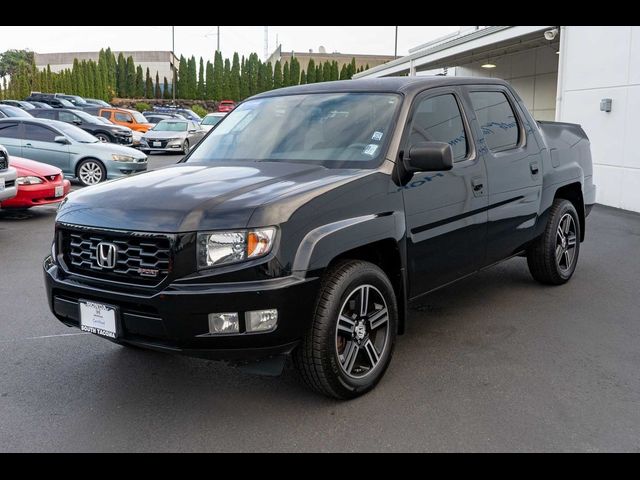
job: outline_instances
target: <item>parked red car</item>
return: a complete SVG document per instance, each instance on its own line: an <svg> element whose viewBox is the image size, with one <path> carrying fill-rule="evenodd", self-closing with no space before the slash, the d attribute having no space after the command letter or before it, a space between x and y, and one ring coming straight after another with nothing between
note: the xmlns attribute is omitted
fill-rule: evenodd
<svg viewBox="0 0 640 480"><path fill-rule="evenodd" d="M59 202L64 199L70 190L70 182L63 177L62 171L58 168L50 165L19 157L11 156L9 162L10 166L15 168L18 176L16 180L17 190L17 194L14 198L2 202L0 206L4 209L18 208L22 209L31 207Z"/></svg>
<svg viewBox="0 0 640 480"><path fill-rule="evenodd" d="M236 106L236 102L229 100L223 100L219 102L218 107L218 112L229 112L233 110Z"/></svg>

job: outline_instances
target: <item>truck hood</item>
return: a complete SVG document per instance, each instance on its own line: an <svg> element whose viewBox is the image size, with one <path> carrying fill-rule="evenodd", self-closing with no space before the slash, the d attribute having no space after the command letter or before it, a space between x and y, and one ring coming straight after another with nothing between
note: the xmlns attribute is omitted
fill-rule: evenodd
<svg viewBox="0 0 640 480"><path fill-rule="evenodd" d="M282 212L280 217L289 216L292 205L313 197L313 191L326 189L368 174L372 170L335 169L291 163L257 162L224 162L214 166L196 163L179 164L168 168L148 172L86 188L70 194L58 211L57 221L73 224L115 229L170 233L241 228L246 227L256 207L273 204L274 211ZM274 215L281 222L287 221Z"/></svg>

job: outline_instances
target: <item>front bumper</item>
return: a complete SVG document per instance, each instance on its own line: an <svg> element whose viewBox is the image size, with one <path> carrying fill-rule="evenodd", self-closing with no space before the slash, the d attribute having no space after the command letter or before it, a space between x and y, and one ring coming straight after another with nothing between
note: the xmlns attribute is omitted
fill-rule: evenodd
<svg viewBox="0 0 640 480"><path fill-rule="evenodd" d="M291 352L303 335L311 319L313 306L319 283L317 278L306 279L294 277L286 277L263 281L210 284L187 284L172 283L160 291L142 289L117 291L107 284L94 280L87 280L66 272L48 256L44 263L44 273L49 307L56 317L67 326L79 327L79 299L94 301L117 307L118 336L115 342L135 345L162 351L212 359L235 361L251 361ZM245 333L208 336L208 313L221 312L238 312L240 319L244 320L244 311L276 308L278 312L278 326L274 331L265 333Z"/></svg>
<svg viewBox="0 0 640 480"><path fill-rule="evenodd" d="M140 161L134 162L122 162L110 161L107 165L107 178L110 179L118 178L136 173L142 172L146 171L148 166L148 162L146 158Z"/></svg>
<svg viewBox="0 0 640 480"><path fill-rule="evenodd" d="M28 208L36 206L57 203L63 200L68 194L70 190L70 182L66 178L60 181L34 185L20 185L17 190L17 195L13 198L2 203L2 208ZM55 197L55 188L63 185L63 192L62 196Z"/></svg>

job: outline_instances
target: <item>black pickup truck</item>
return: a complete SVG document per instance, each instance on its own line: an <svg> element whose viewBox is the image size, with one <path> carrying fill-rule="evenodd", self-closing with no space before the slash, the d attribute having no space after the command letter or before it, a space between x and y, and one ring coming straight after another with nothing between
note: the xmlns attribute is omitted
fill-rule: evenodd
<svg viewBox="0 0 640 480"><path fill-rule="evenodd" d="M571 279L585 233L585 219L595 201L589 140L579 125L534 121L515 91L505 81L477 78L411 77L341 81L285 88L257 95L240 104L178 165L73 192L58 210L52 253L43 262L50 309L60 321L125 345L231 361L255 369L278 373L289 354L307 385L324 394L339 398L353 398L375 387L389 365L397 335L404 332L411 300L510 257L525 256L534 280L557 286Z"/></svg>

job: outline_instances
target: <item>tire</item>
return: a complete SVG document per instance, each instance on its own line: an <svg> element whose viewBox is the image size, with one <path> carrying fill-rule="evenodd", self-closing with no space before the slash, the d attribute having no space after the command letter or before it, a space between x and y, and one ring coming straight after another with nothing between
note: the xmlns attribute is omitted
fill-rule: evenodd
<svg viewBox="0 0 640 480"><path fill-rule="evenodd" d="M534 279L541 283L551 285L560 285L566 283L572 276L575 270L579 255L581 234L579 217L575 208L570 201L563 199L556 199L550 209L548 221L544 232L527 251L527 261L530 272Z"/></svg>
<svg viewBox="0 0 640 480"><path fill-rule="evenodd" d="M89 186L94 185L106 180L106 170L103 164L98 160L89 158L91 159L83 159L78 165L76 169L76 174L78 179L83 186Z"/></svg>
<svg viewBox="0 0 640 480"><path fill-rule="evenodd" d="M113 141L110 136L104 133L96 133L94 136L104 143L113 143Z"/></svg>
<svg viewBox="0 0 640 480"><path fill-rule="evenodd" d="M383 271L372 263L356 260L348 260L339 263L324 274L316 301L311 325L293 356L294 364L305 384L313 390L330 397L341 399L355 398L373 389L383 376L391 360L397 332L398 316L397 302L392 285ZM367 292L363 317L361 302L363 292Z"/></svg>
<svg viewBox="0 0 640 480"><path fill-rule="evenodd" d="M183 144L182 153L185 155L189 153L190 147L189 142L190 141L186 140L185 141Z"/></svg>

